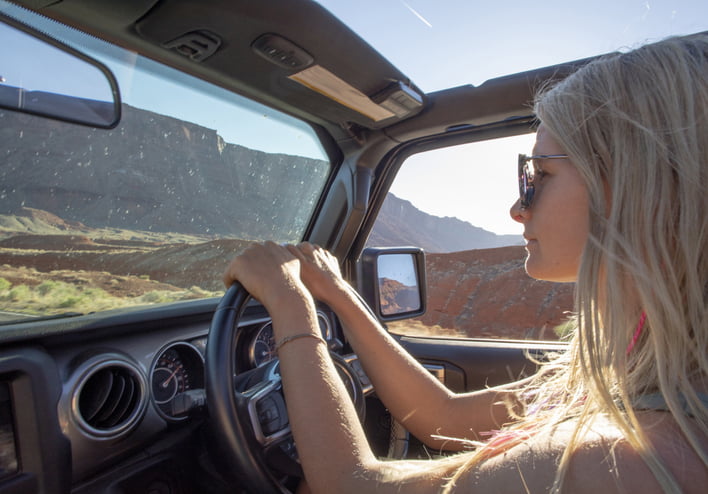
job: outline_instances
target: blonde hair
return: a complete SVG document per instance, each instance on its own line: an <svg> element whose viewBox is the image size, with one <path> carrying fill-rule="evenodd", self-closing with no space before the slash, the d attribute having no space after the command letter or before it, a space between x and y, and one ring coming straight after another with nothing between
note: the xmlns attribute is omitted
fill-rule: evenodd
<svg viewBox="0 0 708 494"><path fill-rule="evenodd" d="M568 351L541 371L534 385L534 411L512 426L511 431L533 430L537 423L548 429L572 417L576 421L575 432L562 457L553 488L559 492L572 454L587 429L600 415L608 418L643 459L666 492L681 491L678 483L657 455L638 422L634 404L643 395L660 392L689 446L708 469L708 452L702 444L708 434L708 410L697 394L708 386L708 36L699 35L685 38L672 38L622 54L614 54L595 60L537 97L535 114L568 155L582 176L589 193L590 234L581 259L576 288L576 326ZM453 480L486 457L483 448L467 458ZM647 317L644 328L633 346L633 337L642 313Z"/></svg>

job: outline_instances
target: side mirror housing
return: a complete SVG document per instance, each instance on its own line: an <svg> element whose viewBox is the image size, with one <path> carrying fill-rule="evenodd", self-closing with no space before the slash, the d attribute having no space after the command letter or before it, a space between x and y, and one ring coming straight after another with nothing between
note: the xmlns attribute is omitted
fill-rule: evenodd
<svg viewBox="0 0 708 494"><path fill-rule="evenodd" d="M101 128L113 128L119 123L121 114L121 102L116 79L105 65L72 48L6 16L0 16L0 37L8 48L4 54L0 68L0 108Z"/></svg>
<svg viewBox="0 0 708 494"><path fill-rule="evenodd" d="M422 249L413 247L403 247L399 248L368 248L363 251L359 263L359 276L361 293L363 297L381 321L392 321L417 317L424 314L426 310L426 294L425 257Z"/></svg>

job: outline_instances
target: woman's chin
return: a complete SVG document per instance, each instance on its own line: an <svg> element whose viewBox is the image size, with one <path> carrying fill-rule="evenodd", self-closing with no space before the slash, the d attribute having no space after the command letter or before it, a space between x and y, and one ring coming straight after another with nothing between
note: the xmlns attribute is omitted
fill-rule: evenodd
<svg viewBox="0 0 708 494"><path fill-rule="evenodd" d="M549 266L530 252L525 262L525 270L528 276L537 280L542 281L564 283L577 281L577 271L562 269L558 269L562 267L555 264Z"/></svg>

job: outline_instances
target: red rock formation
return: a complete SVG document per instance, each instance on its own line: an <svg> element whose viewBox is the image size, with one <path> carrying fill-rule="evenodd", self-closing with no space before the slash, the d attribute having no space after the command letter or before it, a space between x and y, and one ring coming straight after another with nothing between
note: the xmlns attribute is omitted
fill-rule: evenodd
<svg viewBox="0 0 708 494"><path fill-rule="evenodd" d="M428 302L427 313L420 319L427 327L436 325L457 331L470 337L487 337L525 339L556 339L553 328L565 321L573 303L573 284L544 282L532 279L524 271L525 251L523 247L515 247L475 250L446 254L428 254L426 258L427 270Z"/></svg>

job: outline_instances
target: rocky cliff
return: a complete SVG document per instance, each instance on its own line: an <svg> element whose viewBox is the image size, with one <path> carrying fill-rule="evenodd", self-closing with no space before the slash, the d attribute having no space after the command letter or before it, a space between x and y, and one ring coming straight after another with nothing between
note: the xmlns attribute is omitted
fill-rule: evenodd
<svg viewBox="0 0 708 494"><path fill-rule="evenodd" d="M301 157L266 153L227 143L212 129L124 105L121 125L110 131L65 124L7 111L0 111L0 148L6 153L0 163L0 213L11 214L24 206L53 213L66 221L81 221L88 226L181 233L234 236L249 238L275 236L287 239L304 227L298 223L296 213L312 206L318 198L320 184L302 170L312 171L311 176L320 176L329 163ZM297 189L282 184L301 183ZM32 146L21 145L25 141L32 142Z"/></svg>
<svg viewBox="0 0 708 494"><path fill-rule="evenodd" d="M498 235L453 217L437 217L419 210L410 202L399 198L389 192L366 245L378 247L386 247L412 245L423 248L427 252L443 253L461 251L473 249L481 249L523 244L523 238L518 235Z"/></svg>

